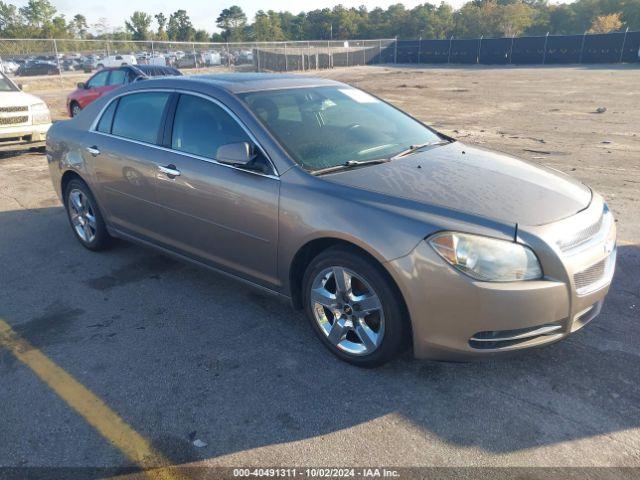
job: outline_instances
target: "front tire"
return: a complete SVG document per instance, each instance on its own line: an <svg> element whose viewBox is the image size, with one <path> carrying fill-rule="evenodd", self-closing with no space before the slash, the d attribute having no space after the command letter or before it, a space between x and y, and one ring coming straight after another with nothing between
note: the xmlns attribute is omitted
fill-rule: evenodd
<svg viewBox="0 0 640 480"><path fill-rule="evenodd" d="M69 222L76 237L81 244L86 248L93 251L98 251L107 248L111 243L112 239L108 232L102 215L95 199L88 186L81 180L77 179L73 179L67 185L64 196L66 209Z"/></svg>
<svg viewBox="0 0 640 480"><path fill-rule="evenodd" d="M303 298L306 314L314 330L322 342L334 355L347 362L362 367L376 367L386 363L402 351L407 344L409 329L409 321L398 292L391 280L383 269L357 250L345 247L332 247L314 258L305 273L303 281Z"/></svg>
<svg viewBox="0 0 640 480"><path fill-rule="evenodd" d="M75 117L79 114L82 109L80 105L76 102L75 101L71 103L70 109L70 113L71 117Z"/></svg>

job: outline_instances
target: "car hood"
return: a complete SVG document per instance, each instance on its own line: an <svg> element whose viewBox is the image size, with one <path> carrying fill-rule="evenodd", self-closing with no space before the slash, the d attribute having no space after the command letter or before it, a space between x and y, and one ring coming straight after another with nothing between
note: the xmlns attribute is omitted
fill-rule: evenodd
<svg viewBox="0 0 640 480"><path fill-rule="evenodd" d="M4 92L0 93L0 106L4 107L13 106L26 106L31 105L37 103L42 103L41 99L33 95L20 91L11 91L9 92Z"/></svg>
<svg viewBox="0 0 640 480"><path fill-rule="evenodd" d="M387 163L347 170L323 176L325 180L356 188L407 199L425 204L441 206L498 221L526 225L541 225L568 217L586 208L591 203L592 191L583 184L562 173L503 154L483 150L455 142L444 146L434 147Z"/></svg>

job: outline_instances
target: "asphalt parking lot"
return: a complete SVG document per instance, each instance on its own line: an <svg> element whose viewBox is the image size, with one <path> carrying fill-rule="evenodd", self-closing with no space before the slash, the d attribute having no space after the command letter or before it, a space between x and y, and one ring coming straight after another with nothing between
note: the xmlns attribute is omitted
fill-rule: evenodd
<svg viewBox="0 0 640 480"><path fill-rule="evenodd" d="M606 149L585 145L583 137L562 135L562 128L576 128L569 118L557 119L549 102L513 122L533 126L529 136L546 138L539 151L566 151L568 155L545 154L542 161L583 178L605 194L617 216L620 236L618 266L611 291L600 317L562 343L504 358L470 364L415 361L408 354L380 369L362 370L338 361L317 341L303 316L287 304L224 278L120 241L106 253L89 253L74 239L63 210L52 189L44 155L39 152L0 153L0 406L0 469L15 468L16 476L52 468L53 478L99 476L84 468L105 467L110 474L158 464L237 467L252 466L302 466L580 467L579 478L601 478L605 475L640 477L640 253L640 171L636 116L640 114L621 87L606 98L612 121L601 127L583 126L614 142ZM415 114L442 124L444 131L462 130L467 141L512 151L541 142L495 134L505 126L484 110L485 121L464 122L463 112L474 102L462 93L454 109L445 97ZM404 90L436 92L440 81L447 89L466 88L470 80L458 69L407 70L413 76ZM586 107L601 100L582 96L580 88L608 73L631 89L635 81L629 70L576 71L557 69ZM377 89L364 67L324 73ZM511 98L509 76L504 85L495 85L515 113L526 109ZM527 88L535 90L528 101L543 103L547 86L532 79ZM477 69L474 78L482 80L496 71ZM494 478L492 471L478 470L472 476ZM384 69L371 70L382 81ZM570 97L562 108L575 108ZM375 92L384 96L388 83ZM534 469L521 478L537 476Z"/></svg>

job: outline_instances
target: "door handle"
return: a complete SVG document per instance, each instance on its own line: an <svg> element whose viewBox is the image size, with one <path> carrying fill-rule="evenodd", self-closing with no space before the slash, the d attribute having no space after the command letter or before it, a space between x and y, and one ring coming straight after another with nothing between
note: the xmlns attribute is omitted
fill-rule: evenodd
<svg viewBox="0 0 640 480"><path fill-rule="evenodd" d="M165 167L166 166L158 166L158 170L166 175L171 178L172 177L176 177L181 175L181 172L172 164Z"/></svg>
<svg viewBox="0 0 640 480"><path fill-rule="evenodd" d="M94 157L100 154L100 150L96 147L98 146L92 146L90 147L86 147L86 151L90 153Z"/></svg>

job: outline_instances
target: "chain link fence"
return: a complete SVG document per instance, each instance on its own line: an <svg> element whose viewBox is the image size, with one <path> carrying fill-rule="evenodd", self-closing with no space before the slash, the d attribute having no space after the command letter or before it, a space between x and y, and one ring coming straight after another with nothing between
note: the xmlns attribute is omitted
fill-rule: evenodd
<svg viewBox="0 0 640 480"><path fill-rule="evenodd" d="M174 67L183 70L208 70L273 72L314 70L347 66L387 63L396 61L396 39L388 39L347 41L323 41L223 43L175 42L53 39L49 40L31 39L0 39L0 68L4 73L20 76L66 74L76 72L88 73L103 67L120 66L126 64L148 64Z"/></svg>

